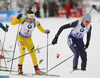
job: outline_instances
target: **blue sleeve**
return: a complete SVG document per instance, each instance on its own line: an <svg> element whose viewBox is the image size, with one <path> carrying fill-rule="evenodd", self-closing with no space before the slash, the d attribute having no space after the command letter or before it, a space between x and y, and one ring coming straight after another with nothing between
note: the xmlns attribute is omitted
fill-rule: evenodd
<svg viewBox="0 0 100 78"><path fill-rule="evenodd" d="M5 28L1 22L0 24L0 28L1 28L6 32L9 30Z"/></svg>
<svg viewBox="0 0 100 78"><path fill-rule="evenodd" d="M59 36L61 32L65 29L69 28L76 27L78 23L78 20L71 23L67 24L66 24L62 26L61 26L56 35L58 35Z"/></svg>
<svg viewBox="0 0 100 78"><path fill-rule="evenodd" d="M91 38L91 34L92 26L90 24L90 28L88 32L87 33L87 40L86 45L89 46L90 38Z"/></svg>

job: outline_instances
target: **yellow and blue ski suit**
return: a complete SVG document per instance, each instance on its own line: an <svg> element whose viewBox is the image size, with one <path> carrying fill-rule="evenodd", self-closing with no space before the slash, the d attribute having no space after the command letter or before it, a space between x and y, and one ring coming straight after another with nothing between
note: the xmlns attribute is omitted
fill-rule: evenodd
<svg viewBox="0 0 100 78"><path fill-rule="evenodd" d="M33 53L31 53L30 53L32 60L34 66L35 66L39 65L37 64L37 60L35 51L33 50L35 50L35 49L31 36L34 29L36 27L42 32L44 33L46 30L40 25L39 21L36 21L35 17L34 20L32 23L29 23L26 17L22 17L20 20L16 18L10 23L13 25L19 24L20 21L21 27L21 28L18 35L17 40L20 50L20 56L26 54L26 49L25 49L26 47L28 51ZM22 65L24 60L24 56L22 57L20 57L19 60L19 64ZM34 51L34 52L33 52L31 51Z"/></svg>

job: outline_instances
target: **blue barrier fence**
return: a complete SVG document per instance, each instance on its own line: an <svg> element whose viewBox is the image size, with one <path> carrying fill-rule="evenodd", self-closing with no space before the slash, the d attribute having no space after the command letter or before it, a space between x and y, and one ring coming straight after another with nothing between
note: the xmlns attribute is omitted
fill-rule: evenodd
<svg viewBox="0 0 100 78"><path fill-rule="evenodd" d="M9 76L0 76L0 78L9 78Z"/></svg>
<svg viewBox="0 0 100 78"><path fill-rule="evenodd" d="M19 11L1 11L0 14L0 22L11 22L15 17L16 19L16 16L21 12Z"/></svg>

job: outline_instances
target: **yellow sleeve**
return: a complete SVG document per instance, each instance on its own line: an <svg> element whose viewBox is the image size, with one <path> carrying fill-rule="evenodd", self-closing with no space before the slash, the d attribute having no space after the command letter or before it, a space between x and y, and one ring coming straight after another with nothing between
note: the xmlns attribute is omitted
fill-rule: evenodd
<svg viewBox="0 0 100 78"><path fill-rule="evenodd" d="M19 24L19 20L22 25L22 23L25 19L25 17L23 17L20 19L15 18L11 23L13 25Z"/></svg>
<svg viewBox="0 0 100 78"><path fill-rule="evenodd" d="M38 21L36 23L37 28L42 32L44 33L46 30L42 27Z"/></svg>

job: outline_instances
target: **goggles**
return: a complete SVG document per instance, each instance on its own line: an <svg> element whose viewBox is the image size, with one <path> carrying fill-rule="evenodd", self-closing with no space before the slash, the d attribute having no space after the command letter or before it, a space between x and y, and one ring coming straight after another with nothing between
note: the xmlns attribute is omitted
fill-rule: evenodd
<svg viewBox="0 0 100 78"><path fill-rule="evenodd" d="M35 14L27 14L27 17L30 18L35 18Z"/></svg>
<svg viewBox="0 0 100 78"><path fill-rule="evenodd" d="M83 19L84 21L89 24L91 21L87 21L84 17Z"/></svg>

